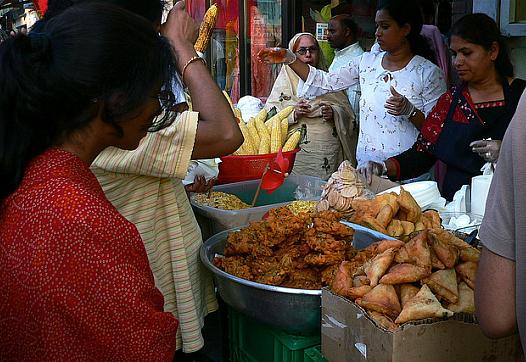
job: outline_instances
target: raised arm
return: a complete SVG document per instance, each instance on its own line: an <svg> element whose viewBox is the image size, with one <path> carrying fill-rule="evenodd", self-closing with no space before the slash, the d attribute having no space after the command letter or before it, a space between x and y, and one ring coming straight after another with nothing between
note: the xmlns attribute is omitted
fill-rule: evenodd
<svg viewBox="0 0 526 362"><path fill-rule="evenodd" d="M199 120L194 148L192 154L192 159L211 158L226 155L235 151L243 143L243 138L229 104L212 78L204 62L198 60L188 63L192 58L197 57L193 44L197 36L197 25L184 9L184 1L179 1L170 12L166 23L163 29L163 33L170 41L176 57L177 64L192 97L193 110L199 113Z"/></svg>

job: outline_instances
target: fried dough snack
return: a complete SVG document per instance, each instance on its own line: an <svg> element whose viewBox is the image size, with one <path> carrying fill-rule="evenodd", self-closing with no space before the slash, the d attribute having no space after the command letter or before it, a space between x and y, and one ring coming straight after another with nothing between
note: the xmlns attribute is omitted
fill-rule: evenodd
<svg viewBox="0 0 526 362"><path fill-rule="evenodd" d="M431 291L428 286L424 284L420 290L412 299L408 301L399 315L394 322L400 324L409 321L430 318L436 318L449 317L453 315L453 312L442 307L442 306L438 300Z"/></svg>
<svg viewBox="0 0 526 362"><path fill-rule="evenodd" d="M249 280L265 284L305 289L319 289L325 285L331 285L339 265L348 257L354 257L356 252L352 246L353 230L340 223L341 214L330 211L309 214L303 213L295 214L287 206L271 209L267 219L254 223L240 230L229 234L224 251L224 257L218 257L213 260L214 265L230 274ZM351 275L349 288L353 287Z"/></svg>

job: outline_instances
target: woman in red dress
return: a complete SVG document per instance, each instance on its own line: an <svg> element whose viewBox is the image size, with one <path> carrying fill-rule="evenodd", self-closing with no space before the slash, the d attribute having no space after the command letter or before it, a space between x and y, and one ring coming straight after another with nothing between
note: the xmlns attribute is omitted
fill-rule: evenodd
<svg viewBox="0 0 526 362"><path fill-rule="evenodd" d="M0 329L0 360L26 360L53 361L66 360L171 361L175 352L177 321L172 314L163 312L163 297L156 288L143 244L135 226L122 217L106 198L89 165L102 150L109 146L130 150L135 149L147 132L161 129L170 123L164 109L171 106L175 98L167 89L176 67L190 74L201 62L192 60L193 42L197 35L197 26L180 5L173 7L166 25L169 42L158 35L147 21L110 5L89 3L72 7L45 24L40 31L11 38L0 45L0 205ZM171 52L178 54L175 65Z"/></svg>

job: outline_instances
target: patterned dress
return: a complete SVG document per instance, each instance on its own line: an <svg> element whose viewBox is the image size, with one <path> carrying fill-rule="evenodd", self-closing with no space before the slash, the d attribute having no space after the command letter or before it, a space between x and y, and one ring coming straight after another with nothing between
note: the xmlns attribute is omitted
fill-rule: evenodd
<svg viewBox="0 0 526 362"><path fill-rule="evenodd" d="M175 351L175 336L178 323L172 314L163 312L163 297L156 288L142 241L135 226L122 217L106 198L97 180L83 161L73 154L57 149L50 149L34 159L29 165L19 188L0 204L0 320L0 360L33 361L85 361L170 361Z"/></svg>
<svg viewBox="0 0 526 362"><path fill-rule="evenodd" d="M177 333L177 350L182 348L185 353L195 352L203 347L204 342L201 332L205 315L217 309L212 276L200 262L199 251L202 244L201 233L182 183L187 172L195 140L198 117L198 112L183 112L171 126L158 132L148 134L133 152L110 147L103 151L93 163L91 168L112 204L131 222L137 226L145 245L156 286L160 289L164 297L164 310L173 313L179 321L180 327Z"/></svg>

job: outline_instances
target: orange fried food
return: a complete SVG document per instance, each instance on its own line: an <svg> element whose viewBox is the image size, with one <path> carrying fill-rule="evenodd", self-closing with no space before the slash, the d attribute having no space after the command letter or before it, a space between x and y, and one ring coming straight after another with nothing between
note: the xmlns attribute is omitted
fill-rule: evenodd
<svg viewBox="0 0 526 362"><path fill-rule="evenodd" d="M387 227L387 234L396 237L402 236L404 234L404 230L401 221L397 219L392 219L390 223Z"/></svg>
<svg viewBox="0 0 526 362"><path fill-rule="evenodd" d="M405 245L405 243L401 240L395 239L391 239L393 240L380 240L372 243L376 245L376 250L378 253L382 253L388 249L392 248L397 249L398 249Z"/></svg>
<svg viewBox="0 0 526 362"><path fill-rule="evenodd" d="M322 211L312 217L313 223L313 228L318 232L329 234L339 239L352 240L354 230L341 223L340 224L341 214L333 211Z"/></svg>
<svg viewBox="0 0 526 362"><path fill-rule="evenodd" d="M437 271L432 274L427 278L422 279L422 283L427 284L432 291L441 299L445 300L450 303L456 303L458 300L458 294L459 294L457 282L456 273L454 269L446 269Z"/></svg>
<svg viewBox="0 0 526 362"><path fill-rule="evenodd" d="M369 285L364 285L356 287L351 287L351 288L345 291L345 294L341 294L344 296L354 301L354 300L358 298L362 298L365 294L369 293L372 289L373 288Z"/></svg>
<svg viewBox="0 0 526 362"><path fill-rule="evenodd" d="M456 303L449 304L447 309L448 309L455 313L475 313L474 296L474 292L466 283L462 282L458 286L459 293L458 300Z"/></svg>
<svg viewBox="0 0 526 362"><path fill-rule="evenodd" d="M342 261L339 266L336 272L333 280L331 285L331 289L338 295L346 295L348 290L353 287L352 264L348 261Z"/></svg>
<svg viewBox="0 0 526 362"><path fill-rule="evenodd" d="M304 235L305 240L308 245L312 250L324 253L329 254L340 252L345 252L348 246L348 242L344 240L337 240L333 235L321 232L317 232L315 228L311 228L306 231Z"/></svg>
<svg viewBox="0 0 526 362"><path fill-rule="evenodd" d="M387 234L387 230L385 228L381 223L377 221L377 219L368 215L364 215L361 219L359 223L364 226L385 234Z"/></svg>
<svg viewBox="0 0 526 362"><path fill-rule="evenodd" d="M469 246L468 248L461 249L460 252L459 259L463 261L467 261L478 262L480 258L480 251L477 249L473 247Z"/></svg>
<svg viewBox="0 0 526 362"><path fill-rule="evenodd" d="M401 221L401 223L403 230L403 235L408 235L415 231L415 225L413 222L407 221Z"/></svg>
<svg viewBox="0 0 526 362"><path fill-rule="evenodd" d="M478 265L478 263L469 261L462 263L458 264L455 268L456 272L461 276L464 281L471 289L475 289L475 285L476 273Z"/></svg>
<svg viewBox="0 0 526 362"><path fill-rule="evenodd" d="M379 254L369 261L365 267L365 273L370 281L370 285L374 287L378 284L378 281L384 274L391 265L394 258L395 252L395 248L390 248L383 252L384 253Z"/></svg>
<svg viewBox="0 0 526 362"><path fill-rule="evenodd" d="M431 253L427 240L427 231L422 231L405 244L399 251L394 260L398 263L412 263L429 271L430 273L432 268Z"/></svg>
<svg viewBox="0 0 526 362"><path fill-rule="evenodd" d="M287 279L280 283L281 286L288 287L306 289L321 289L321 276L320 272L314 269L296 269L291 271L288 275ZM273 285L278 285L277 283Z"/></svg>
<svg viewBox="0 0 526 362"><path fill-rule="evenodd" d="M311 266L324 267L335 264L341 263L345 258L345 254L343 253L324 254L316 253L310 253L304 257L304 261Z"/></svg>
<svg viewBox="0 0 526 362"><path fill-rule="evenodd" d="M358 276L354 276L353 279L352 286L355 287L356 287L364 285L370 285L370 280L368 279L366 275L356 275Z"/></svg>
<svg viewBox="0 0 526 362"><path fill-rule="evenodd" d="M411 284L401 284L400 287L400 298L402 309L406 304L410 299L411 299L418 293L420 289L417 287Z"/></svg>
<svg viewBox="0 0 526 362"><path fill-rule="evenodd" d="M390 331L395 331L398 327L398 325L394 323L392 319L385 315L377 312L375 311L369 311L368 313L369 317L375 321L377 325L381 327Z"/></svg>
<svg viewBox="0 0 526 362"><path fill-rule="evenodd" d="M405 263L403 264L397 264L390 268L388 273L383 276L380 280L380 284L395 284L412 283L430 275L430 272L423 268L412 264Z"/></svg>
<svg viewBox="0 0 526 362"><path fill-rule="evenodd" d="M218 267L228 273L241 278L249 280L253 280L253 275L250 267L246 263L245 258L241 256L235 256L231 257L220 258L218 257L214 258L213 263Z"/></svg>
<svg viewBox="0 0 526 362"><path fill-rule="evenodd" d="M426 228L429 229L440 229L441 227L441 219L439 213L435 210L427 210L422 213L422 221Z"/></svg>
<svg viewBox="0 0 526 362"><path fill-rule="evenodd" d="M432 267L434 269L445 269L445 265L439 260L433 248L431 246L430 250Z"/></svg>
<svg viewBox="0 0 526 362"><path fill-rule="evenodd" d="M429 232L430 241L433 249L439 260L444 264L446 268L453 268L457 262L459 256L459 252L458 248L454 245L450 244L444 236L445 234L441 233L437 233L434 229Z"/></svg>
<svg viewBox="0 0 526 362"><path fill-rule="evenodd" d="M401 309L397 294L393 286L391 285L379 284L361 298L360 305L369 311L376 311L382 314L387 315L391 317L396 317L400 313Z"/></svg>
<svg viewBox="0 0 526 362"><path fill-rule="evenodd" d="M377 198L379 203L384 205L386 204L390 205L390 206L393 211L393 215L396 215L399 210L398 197L397 193L391 192L390 193L386 193L381 195L379 195L375 198Z"/></svg>
<svg viewBox="0 0 526 362"><path fill-rule="evenodd" d="M381 209L376 217L376 220L385 228L388 226L392 219L394 215L394 212L392 208L389 204L385 204Z"/></svg>
<svg viewBox="0 0 526 362"><path fill-rule="evenodd" d="M422 214L420 206L417 203L410 193L405 190L402 186L400 189L400 193L397 199L400 209L406 213L406 220L413 223L417 222Z"/></svg>
<svg viewBox="0 0 526 362"><path fill-rule="evenodd" d="M327 267L323 269L321 273L321 277L322 285L325 286L329 286L332 284L339 266L339 265L335 264Z"/></svg>
<svg viewBox="0 0 526 362"><path fill-rule="evenodd" d="M453 312L442 307L442 306L426 284L424 284L418 293L410 300L406 303L399 316L396 318L395 323L401 324L413 320L417 320L429 318L438 318L449 317L453 315Z"/></svg>
<svg viewBox="0 0 526 362"><path fill-rule="evenodd" d="M378 214L381 209L384 205L378 200L377 196L376 198L368 200L364 199L356 199L358 198L353 199L351 204L352 208L358 213L369 216L375 218Z"/></svg>

